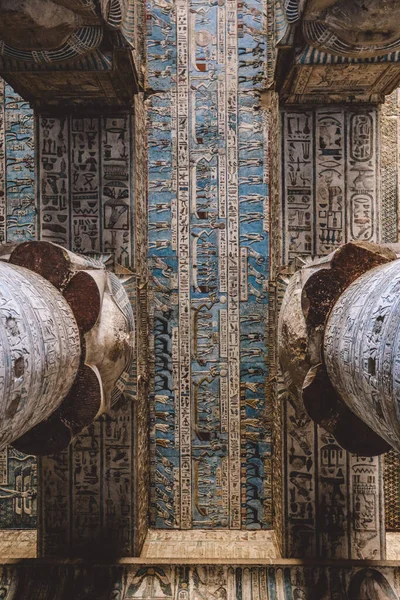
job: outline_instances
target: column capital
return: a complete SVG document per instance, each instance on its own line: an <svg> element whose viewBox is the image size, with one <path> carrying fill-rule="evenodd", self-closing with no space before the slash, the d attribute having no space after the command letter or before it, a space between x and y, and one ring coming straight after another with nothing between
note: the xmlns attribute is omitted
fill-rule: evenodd
<svg viewBox="0 0 400 600"><path fill-rule="evenodd" d="M0 0L0 74L16 90L37 109L44 110L59 109L59 107L86 108L128 107L132 105L133 97L139 90L143 83L142 61L144 57L143 9L140 3L132 0L49 0Z"/></svg>
<svg viewBox="0 0 400 600"><path fill-rule="evenodd" d="M270 48L268 66L268 80L279 91L282 102L290 104L360 103L379 103L400 84L400 29L397 25L400 8L396 0L389 0L383 3L376 0L368 0L362 3L357 0L279 0L275 2L271 0L268 7L270 24L268 34Z"/></svg>

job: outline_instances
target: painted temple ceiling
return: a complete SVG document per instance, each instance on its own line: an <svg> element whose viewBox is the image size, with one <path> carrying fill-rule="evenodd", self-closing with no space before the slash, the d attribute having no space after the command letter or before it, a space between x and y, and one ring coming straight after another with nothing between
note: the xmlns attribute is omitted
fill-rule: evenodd
<svg viewBox="0 0 400 600"><path fill-rule="evenodd" d="M128 393L112 415L104 415L73 440L68 450L39 461L8 448L0 457L4 501L0 502L0 525L10 527L35 525L37 469L41 478L39 543L42 556L86 552L94 539L111 540L122 556L136 554L146 536L149 497L151 527L163 529L271 529L273 513L283 512L291 539L286 554L368 559L384 556L382 470L380 461L342 452L331 435L317 428L295 403L288 404L282 425L288 450L281 464L285 502L272 506L271 472L272 414L265 395L272 361L271 332L284 285L270 274L271 237L279 248L271 269L329 254L347 240L378 241L394 230L381 215L379 122L377 106L357 106L357 101L379 100L399 79L397 30L386 39L365 41L365 23L352 4L289 3L185 0L149 0L146 6L147 94L136 95L133 109L127 109L130 86L117 110L77 112L65 115L38 110L34 137L32 110L9 85L1 82L0 131L0 236L2 241L21 242L40 239L98 259L121 276L137 320L135 362L126 374ZM112 104L118 98L125 67L117 64L120 50L137 52L139 72L144 49L130 47L128 15L131 2L77 2L56 2L60 24L43 33L43 24L26 9L25 24L41 43L37 62L21 33L12 40L4 26L0 72L28 97L38 96L37 108L49 107L49 96L72 107L80 90L89 106L102 107L109 91ZM223 569L203 573L215 597L240 597L243 580L250 581L260 597L276 598L276 581L299 598L314 584L325 593L356 594L368 587L398 589L397 573L346 573L336 577L285 570L224 573ZM139 569L114 584L121 597L170 597L190 589L201 595L205 589L197 574L158 567L152 573ZM272 116L261 109L267 76L277 64L285 102L355 100L352 105L288 107ZM273 174L281 187L278 218L271 217L270 158L280 153L285 168ZM349 36L334 16L343 9L358 37ZM52 60L52 52L77 50L81 53L71 65L66 54ZM291 48L289 71L280 73L282 53ZM343 523L356 531L350 544L343 534ZM388 24L378 16L377 39ZM150 441L147 437L147 411L150 391ZM282 138L274 137L279 125L271 120L281 118ZM273 57L272 40L279 40L278 57ZM71 43L84 33L87 46ZM348 52L336 47L337 41L350 44ZM13 493L27 493L23 506ZM393 197L385 212L397 211ZM301 31L301 45L294 33Z"/></svg>
<svg viewBox="0 0 400 600"><path fill-rule="evenodd" d="M149 245L155 297L154 335L155 345L155 393L152 414L152 474L151 521L154 527L183 528L263 528L271 526L271 509L268 489L270 446L269 427L265 419L265 383L267 375L266 323L269 220L265 164L267 148L267 125L259 108L266 51L262 2L239 3L190 2L179 0L172 6L156 1L148 4L148 82L154 93L149 104Z"/></svg>
<svg viewBox="0 0 400 600"><path fill-rule="evenodd" d="M268 127L259 106L266 52L262 3L241 8L234 2L220 5L180 2L173 5L155 2L147 7L148 78L153 94L149 102L149 247L155 299L154 340L155 373L151 439L151 517L153 525L169 528L220 527L271 528L269 423L264 418L267 345L265 333L268 271L268 191L265 172ZM12 141L8 132L4 238L11 239L13 219L19 219L13 239L17 241L39 238L85 253L114 252L117 263L130 267L135 240L130 224L131 174L126 158L129 147L129 118L60 119L40 116L37 132L40 154L36 158L41 191L39 205L33 192L24 212L12 204ZM4 116L17 109L11 88L7 88ZM33 137L28 147L17 151L18 161L32 155ZM75 448L82 461L88 440ZM100 483L93 483L93 507ZM103 195L101 211L97 210L100 188ZM67 200L71 195L73 210L69 212ZM21 181L14 190L18 199ZM52 537L50 521L46 535ZM47 474L57 467L48 465ZM96 439L97 424L91 434ZM75 460L69 468L78 468Z"/></svg>

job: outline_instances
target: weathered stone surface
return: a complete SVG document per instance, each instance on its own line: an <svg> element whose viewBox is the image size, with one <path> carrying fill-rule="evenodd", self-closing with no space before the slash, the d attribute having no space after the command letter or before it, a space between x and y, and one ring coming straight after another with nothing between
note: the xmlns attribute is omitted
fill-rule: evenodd
<svg viewBox="0 0 400 600"><path fill-rule="evenodd" d="M63 45L82 23L82 18L67 7L50 0L0 0L0 38L10 45L20 49L30 50L53 49Z"/></svg>
<svg viewBox="0 0 400 600"><path fill-rule="evenodd" d="M302 287L301 272L297 272L290 280L282 305L279 318L278 331L278 346L279 358L283 373L285 374L286 382L292 393L297 396L302 387L305 378L311 366L309 355L307 327L302 308Z"/></svg>
<svg viewBox="0 0 400 600"><path fill-rule="evenodd" d="M270 83L274 83L282 101L287 104L304 105L332 104L361 102L370 103L379 103L398 86L400 71L398 52L400 48L399 5L396 0L369 0L365 3L361 0L280 0L281 7L275 10L275 28L271 27L269 46L274 48L271 53L273 59L268 67Z"/></svg>
<svg viewBox="0 0 400 600"><path fill-rule="evenodd" d="M354 280L368 270L380 265L396 259L397 255L395 249L390 245L382 245L369 242L350 242L343 246L336 252L332 256L332 269L342 269L347 274L349 282Z"/></svg>
<svg viewBox="0 0 400 600"><path fill-rule="evenodd" d="M400 45L400 6L397 0L312 0L306 4L303 28L307 41L311 44L334 53L353 53L361 57L378 56L396 48Z"/></svg>
<svg viewBox="0 0 400 600"><path fill-rule="evenodd" d="M58 107L62 108L87 105L99 107L110 106L131 107L133 97L139 90L139 82L144 84L144 72L142 68L144 57L144 5L130 0L0 0L0 74L26 100L41 110Z"/></svg>

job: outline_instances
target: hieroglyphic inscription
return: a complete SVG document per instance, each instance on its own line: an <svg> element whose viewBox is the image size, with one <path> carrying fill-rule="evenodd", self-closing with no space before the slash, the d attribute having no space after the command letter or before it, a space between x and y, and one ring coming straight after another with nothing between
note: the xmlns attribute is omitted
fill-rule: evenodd
<svg viewBox="0 0 400 600"><path fill-rule="evenodd" d="M378 457L361 457L353 454L349 456L350 498L350 513L353 519L352 527L353 531L351 542L351 558L363 560L381 557L386 546L385 531L382 526L383 518L382 458Z"/></svg>
<svg viewBox="0 0 400 600"><path fill-rule="evenodd" d="M0 77L0 242L5 241L6 237L6 165L5 161L6 157L5 150L6 152L5 139L5 82Z"/></svg>
<svg viewBox="0 0 400 600"><path fill-rule="evenodd" d="M152 290L149 289L148 244L148 229L142 225L148 222L147 185L148 181L147 164L148 157L147 134L147 115L143 94L138 94L135 98L134 131L133 141L135 158L134 171L134 212L133 235L134 240L133 257L136 273L136 295L130 294L126 284L125 288L130 298L135 298L136 348L137 363L133 365L130 380L136 384L136 400L134 406L133 440L134 452L133 511L133 526L135 530L134 549L135 553L139 553L147 535L149 517L150 471L149 426L149 394L155 387L149 383L152 372L149 361L153 359L151 329L154 319L152 315L154 302Z"/></svg>
<svg viewBox="0 0 400 600"><path fill-rule="evenodd" d="M320 256L328 254L342 244L349 240L374 241L379 240L379 190L377 172L377 109L319 108L318 109L297 111L289 110L283 112L283 142L284 148L282 169L284 201L283 214L285 225L283 240L285 260L290 261L299 256Z"/></svg>
<svg viewBox="0 0 400 600"><path fill-rule="evenodd" d="M23 594L31 598L40 590L40 600L57 600L61 596L79 598L83 590L87 597L105 600L113 596L130 600L171 599L188 600L192 597L208 598L221 597L231 600L287 600L307 598L316 591L323 598L368 598L371 589L376 598L398 600L400 593L397 566L376 562L372 564L359 566L329 563L324 565L317 562L311 569L308 565L295 565L279 564L279 559L274 559L274 563L268 566L253 564L242 566L225 564L213 565L189 565L185 568L173 565L153 564L141 566L129 565L114 567L93 564L89 565L50 564L44 569L37 569L32 563L22 564L12 564L2 567L0 573L2 589L9 600L19 600Z"/></svg>
<svg viewBox="0 0 400 600"><path fill-rule="evenodd" d="M345 238L345 225L346 221L345 204L345 175L344 171L345 157L345 148L344 115L342 111L335 112L318 110L316 117L316 205L316 255L323 255L328 254L342 244Z"/></svg>
<svg viewBox="0 0 400 600"><path fill-rule="evenodd" d="M101 150L102 198L103 227L102 244L103 251L113 253L116 263L127 267L131 264L132 244L131 233L131 205L132 201L131 178L131 126L131 114L117 114L115 115L107 115L102 118L102 146Z"/></svg>
<svg viewBox="0 0 400 600"><path fill-rule="evenodd" d="M33 151L34 137L33 114L28 103L12 90L10 86L6 83L5 88L4 114L5 132L6 205L6 237L9 242L25 242L34 239L36 226L36 215L34 177L34 164Z"/></svg>
<svg viewBox="0 0 400 600"><path fill-rule="evenodd" d="M266 351L265 320L267 298L269 225L264 144L268 127L260 109L259 89L264 81L262 73L265 54L262 2L256 1L250 6L230 2L211 5L198 1L181 0L166 11L157 2L149 3L148 52L150 85L155 92L149 106L149 244L155 295L155 396L152 411L152 523L158 527L238 527L261 528L270 525L270 509L264 506L265 461L270 451L270 437L261 418L265 408Z"/></svg>
<svg viewBox="0 0 400 600"><path fill-rule="evenodd" d="M228 418L229 440L229 486L230 528L240 528L241 522L241 506L240 481L236 474L240 474L240 303L239 279L240 275L239 220L239 199L238 189L239 173L238 140L238 117L237 90L238 86L237 9L237 0L227 0L226 6L227 14L227 55L226 70L227 92L227 236L228 267L227 286L229 319L228 324L229 413Z"/></svg>
<svg viewBox="0 0 400 600"><path fill-rule="evenodd" d="M343 558L347 556L349 519L351 519L351 513L349 513L349 502L348 493L349 489L348 478L348 453L341 448L333 437L322 429L313 425L317 434L317 453L315 463L318 469L318 496L317 500L319 509L320 520L318 524L319 536L317 543L319 547L319 555L335 558Z"/></svg>
<svg viewBox="0 0 400 600"><path fill-rule="evenodd" d="M70 213L68 201L70 190L70 183L68 169L69 146L67 117L57 118L50 116L38 116L38 137L37 141L39 168L39 174L38 193L40 201L40 220L39 235L40 239L69 247L70 242Z"/></svg>
<svg viewBox="0 0 400 600"><path fill-rule="evenodd" d="M283 112L284 126L284 148L283 187L285 202L284 212L286 257L291 260L298 256L313 255L314 209L313 211L314 193L313 168L314 163L313 148L314 128L313 115L311 111L303 112L288 112Z"/></svg>
<svg viewBox="0 0 400 600"><path fill-rule="evenodd" d="M112 414L100 418L83 434L75 439L67 452L40 461L42 514L39 541L41 555L83 554L94 544L99 551L131 555L139 552L147 530L147 475L145 422L147 424L146 385L148 331L147 327L146 200L146 165L145 120L142 95L135 102L135 114L121 113L79 117L72 114L64 118L39 115L39 176L41 188L41 236L88 255L108 261L106 265L120 273L119 266L137 270L135 276L127 271L122 281L135 312L136 332L136 346L141 348L127 377L126 397L113 408ZM138 131L137 148L132 146L134 117ZM136 450L141 464L137 469L134 462ZM140 427L138 439L134 436L134 427ZM69 193L72 198L71 206L65 201ZM141 382L140 393L137 387L138 375ZM53 227L55 220L63 227Z"/></svg>
<svg viewBox="0 0 400 600"><path fill-rule="evenodd" d="M308 417L300 403L293 401L285 403L284 421L285 467L285 487L284 492L285 514L284 528L285 532L283 543L284 556L316 556L317 548L317 542L315 534L316 522L316 508L317 492L315 484L316 462L313 455L315 442L316 430L314 423Z"/></svg>
<svg viewBox="0 0 400 600"><path fill-rule="evenodd" d="M8 484L8 449L6 448L0 451L0 485L4 486Z"/></svg>
<svg viewBox="0 0 400 600"><path fill-rule="evenodd" d="M349 240L357 240L373 242L379 240L379 216L378 212L379 200L379 187L377 183L377 135L376 110L372 109L368 111L350 112L346 115L348 132L347 145L347 195L346 202L350 212L347 219L347 235Z"/></svg>
<svg viewBox="0 0 400 600"><path fill-rule="evenodd" d="M101 465L97 438L99 438L101 424L97 421L75 440L67 451L69 455L72 481L70 505L72 522L70 524L71 538L70 543L76 553L91 540L98 539L102 522L101 515L104 506L105 510L110 510L109 505L113 506L113 502L106 497L103 504L100 494L101 476L100 471Z"/></svg>
<svg viewBox="0 0 400 600"><path fill-rule="evenodd" d="M284 417L286 442L285 477L285 515L283 548L286 557L318 557L365 559L382 558L385 545L382 538L383 532L380 521L383 517L382 476L382 465L380 457L366 458L351 454L343 450L332 436L311 421L292 399L286 406Z"/></svg>
<svg viewBox="0 0 400 600"><path fill-rule="evenodd" d="M180 445L180 479L181 487L180 520L181 528L190 528L192 519L191 440L191 406L190 323L191 319L190 308L190 236L189 221L190 217L189 200L189 179L191 171L189 164L189 92L188 88L189 46L189 21L188 4L186 0L177 0L177 67L178 71L177 92L177 139L178 161L177 205L179 218L178 233L179 257L178 271L179 281L179 319L180 341L179 383Z"/></svg>
<svg viewBox="0 0 400 600"><path fill-rule="evenodd" d="M398 241L398 226L399 182L399 136L400 126L398 111L399 90L397 89L391 95L387 97L385 102L382 106L379 120L380 138L379 158L380 160L380 169L379 173L381 182L381 240L386 243Z"/></svg>
<svg viewBox="0 0 400 600"><path fill-rule="evenodd" d="M122 402L110 418L105 417L103 427L103 472L100 483L104 486L100 499L103 515L104 531L111 545L115 544L122 555L129 556L135 543L134 536L133 509L133 487L135 482L134 473L133 439L132 402Z"/></svg>
<svg viewBox="0 0 400 600"><path fill-rule="evenodd" d="M131 180L131 115L123 113L99 117L78 117L71 115L59 118L43 115L38 118L39 171L40 191L40 239L54 242L72 249L77 252L95 254L102 251L112 254L116 263L129 267L132 255L131 220L132 213L130 204L132 199Z"/></svg>
<svg viewBox="0 0 400 600"><path fill-rule="evenodd" d="M72 208L72 251L81 252L89 248L93 251L100 251L100 232L100 138L99 118L95 117L86 117L81 118L73 116L71 120L70 133L71 196Z"/></svg>
<svg viewBox="0 0 400 600"><path fill-rule="evenodd" d="M42 479L41 494L41 523L39 541L39 553L44 556L53 555L57 556L108 553L116 552L126 556L133 555L132 504L133 467L132 462L132 402L123 402L113 411L113 415L102 417L91 425L85 432L76 438L67 451L51 457L42 458L40 462L40 471Z"/></svg>

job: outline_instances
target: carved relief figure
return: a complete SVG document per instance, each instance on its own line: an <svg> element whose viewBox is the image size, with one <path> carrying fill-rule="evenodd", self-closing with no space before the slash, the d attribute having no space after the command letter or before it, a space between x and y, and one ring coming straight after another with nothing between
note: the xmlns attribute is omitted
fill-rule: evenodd
<svg viewBox="0 0 400 600"><path fill-rule="evenodd" d="M322 51L337 55L355 57L371 57L387 54L400 48L400 29L398 25L400 16L400 4L394 0L310 0L305 2L300 0L291 1L287 0L282 3L288 23L292 24L301 21L302 32L306 42Z"/></svg>
<svg viewBox="0 0 400 600"><path fill-rule="evenodd" d="M131 41L131 27L129 14L133 4L132 0L41 0L0 0L0 57L37 64L61 63L75 59L93 52L101 45L107 29L119 30L127 42Z"/></svg>
<svg viewBox="0 0 400 600"><path fill-rule="evenodd" d="M382 573L375 569L368 568L361 570L354 575L350 583L348 596L350 600L397 600L398 596L393 590L386 578Z"/></svg>

